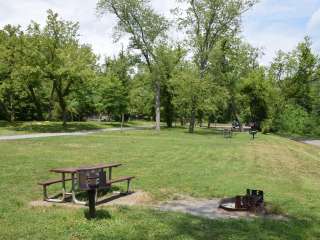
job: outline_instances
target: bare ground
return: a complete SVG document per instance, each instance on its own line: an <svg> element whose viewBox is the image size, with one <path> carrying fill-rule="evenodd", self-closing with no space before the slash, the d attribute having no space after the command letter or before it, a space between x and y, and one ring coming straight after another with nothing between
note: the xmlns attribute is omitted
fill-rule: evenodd
<svg viewBox="0 0 320 240"><path fill-rule="evenodd" d="M308 141L303 141L303 143L304 143L316 146L320 147L320 140L306 140Z"/></svg>
<svg viewBox="0 0 320 240"><path fill-rule="evenodd" d="M253 213L247 212L230 212L219 208L219 204L221 199L197 199L185 196L181 197L178 199L165 202L156 203L148 193L141 191L137 191L128 195L114 195L113 197L103 200L98 203L97 207L112 206L118 205L135 206L147 207L161 211L176 212L180 212L210 219L250 219L260 217L267 218L275 220L287 220L287 217L280 215L275 215L271 214L265 215L258 215ZM53 203L42 201L34 201L30 203L30 207L40 207L60 206L74 208L82 208L86 207L86 206L69 203Z"/></svg>

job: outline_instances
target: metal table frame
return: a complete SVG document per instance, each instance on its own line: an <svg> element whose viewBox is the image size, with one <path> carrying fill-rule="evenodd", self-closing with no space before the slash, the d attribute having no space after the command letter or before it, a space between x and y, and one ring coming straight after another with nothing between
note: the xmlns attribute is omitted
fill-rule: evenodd
<svg viewBox="0 0 320 240"><path fill-rule="evenodd" d="M81 204L85 206L86 202L78 200L76 196L77 188L77 180L76 175L78 170L85 169L93 169L91 170L98 169L108 169L108 180L111 180L112 176L112 168L118 167L122 165L123 164L117 163L115 164L101 164L97 165L80 167L76 168L59 168L51 169L50 172L59 173L61 174L62 184L62 197L61 199L55 198L48 198L47 201L60 203L58 202L64 202L67 197L70 196L72 197L72 202L76 204ZM71 174L71 190L68 192L66 189L66 183L65 185L66 179L66 174Z"/></svg>

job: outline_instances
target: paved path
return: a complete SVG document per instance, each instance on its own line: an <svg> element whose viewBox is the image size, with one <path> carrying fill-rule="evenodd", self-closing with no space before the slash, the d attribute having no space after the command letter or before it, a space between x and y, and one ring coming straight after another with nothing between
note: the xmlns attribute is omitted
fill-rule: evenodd
<svg viewBox="0 0 320 240"><path fill-rule="evenodd" d="M55 133L42 133L30 134L16 135L4 136L0 136L0 141L15 140L24 139L28 139L46 137L68 136L83 136L96 133L103 132L121 131L121 128L106 128L108 129L103 129L88 131L67 132ZM139 130L152 129L153 127L151 126L149 127L126 127L122 129L123 131L134 130Z"/></svg>
<svg viewBox="0 0 320 240"><path fill-rule="evenodd" d="M320 147L320 140L309 140L308 141L304 141L302 142L308 144Z"/></svg>

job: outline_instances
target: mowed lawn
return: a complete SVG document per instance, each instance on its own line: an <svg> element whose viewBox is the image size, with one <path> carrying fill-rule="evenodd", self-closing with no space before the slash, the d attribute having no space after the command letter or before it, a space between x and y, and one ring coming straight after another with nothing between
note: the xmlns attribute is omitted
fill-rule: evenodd
<svg viewBox="0 0 320 240"><path fill-rule="evenodd" d="M273 135L258 135L256 140L251 140L249 134L237 134L231 139L226 139L210 130L199 130L194 134L188 134L185 129L163 129L159 135L152 130L142 131L100 133L81 137L58 137L28 140L0 142L0 239L156 239L304 239L320 239L320 148L306 145ZM180 213L161 212L143 207L105 207L100 211L98 220L89 221L85 218L83 209L69 209L57 206L51 207L30 207L30 201L42 199L42 188L37 185L38 181L56 177L53 173L48 175L49 168L87 165L101 162L122 162L124 166L114 171L115 175L134 175L138 177L133 182L133 188L143 190L150 193L156 201L172 199L177 193L202 198L230 196L244 193L247 188L263 189L266 194L266 201L272 205L275 211L289 216L288 221L278 221L258 218L247 220L210 220Z"/></svg>

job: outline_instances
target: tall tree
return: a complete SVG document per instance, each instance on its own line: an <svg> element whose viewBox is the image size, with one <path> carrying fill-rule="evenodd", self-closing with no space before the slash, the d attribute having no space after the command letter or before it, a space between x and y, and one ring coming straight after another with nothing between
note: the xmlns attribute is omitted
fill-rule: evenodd
<svg viewBox="0 0 320 240"><path fill-rule="evenodd" d="M209 55L209 63L208 71L213 81L217 83L219 86L223 86L228 92L228 97L226 100L227 107L223 110L227 119L236 120L240 124L240 128L242 131L242 121L240 113L241 108L240 104L242 83L241 79L247 77L254 70L259 67L258 58L261 54L259 49L254 48L237 37L232 38L224 38L219 41Z"/></svg>
<svg viewBox="0 0 320 240"><path fill-rule="evenodd" d="M19 26L17 27L11 25L7 25L0 32L0 106L6 117L8 121L13 121L16 119L16 115L17 109L20 103L21 95L23 94L19 94L21 85L18 82L13 73L20 59L20 54L22 47L22 38L23 32L21 31Z"/></svg>
<svg viewBox="0 0 320 240"><path fill-rule="evenodd" d="M72 90L73 85L80 83L92 75L95 67L95 57L90 47L78 44L78 31L79 27L78 23L61 20L58 15L50 10L48 12L47 23L44 32L45 39L44 48L46 51L46 62L47 60L45 71L47 78L52 81L51 100L52 102L55 96L59 105L64 127L66 124L68 111L66 98Z"/></svg>
<svg viewBox="0 0 320 240"><path fill-rule="evenodd" d="M45 60L43 52L41 48L41 43L43 39L41 33L39 24L33 22L28 28L27 32L22 36L21 35L21 39L23 46L19 52L20 56L16 66L13 73L14 76L18 81L21 86L28 94L31 103L33 103L37 115L36 118L38 120L44 120L43 107L45 103L44 94L44 86L43 81L45 80L44 75L44 66Z"/></svg>
<svg viewBox="0 0 320 240"><path fill-rule="evenodd" d="M318 81L318 69L317 58L312 52L311 47L311 43L310 38L306 37L303 42L299 43L297 47L292 52L286 53L279 51L275 59L271 65L269 72L271 77L275 80L280 88L283 95L286 101L303 107L306 111L311 112L312 110L312 87L314 83Z"/></svg>
<svg viewBox="0 0 320 240"><path fill-rule="evenodd" d="M164 119L168 128L172 127L175 113L175 107L174 109L172 90L170 85L170 81L172 78L175 70L181 61L185 54L185 52L180 46L176 47L169 46L165 44L162 44L156 48L156 54L158 61L154 66L155 72L154 70L155 77L160 78L161 86L161 92L163 111Z"/></svg>
<svg viewBox="0 0 320 240"><path fill-rule="evenodd" d="M121 126L123 126L125 120L125 116L128 112L129 99L128 97L130 89L130 84L131 78L130 74L132 73L132 67L136 59L128 53L126 53L122 50L118 57L114 57L113 59L109 58L106 59L106 63L104 64L102 73L102 77L106 79L108 83L104 92L105 93L110 91L109 98L111 103L107 103L109 109L111 110L110 106L112 105L113 111L110 111L114 114L121 114ZM113 97L110 96L113 95Z"/></svg>
<svg viewBox="0 0 320 240"><path fill-rule="evenodd" d="M155 50L158 43L164 38L169 26L168 21L162 16L158 14L152 9L148 0L100 0L98 3L97 8L100 13L113 13L118 19L117 25L115 31L116 41L124 33L130 34L130 47L140 51L151 74L154 72L153 63L157 61ZM160 80L157 78L153 80L155 92L155 100L156 130L160 131L160 110L161 102L160 104L161 85Z"/></svg>
<svg viewBox="0 0 320 240"><path fill-rule="evenodd" d="M149 71L144 64L142 65L138 65L138 69L132 80L130 84L129 101L129 110L130 114L144 116L152 116L154 112L154 93L151 81L150 80L151 76Z"/></svg>
<svg viewBox="0 0 320 240"><path fill-rule="evenodd" d="M240 19L241 15L251 7L252 7L257 0L180 0L180 2L187 3L188 7L184 18L180 19L180 25L185 28L188 36L189 43L193 49L194 59L198 69L199 78L204 80L209 64L208 66L209 55L217 42L223 37L233 35L239 31ZM189 132L193 133L195 124L195 118L197 110L196 98L194 98L191 107L191 117L190 121Z"/></svg>

